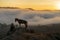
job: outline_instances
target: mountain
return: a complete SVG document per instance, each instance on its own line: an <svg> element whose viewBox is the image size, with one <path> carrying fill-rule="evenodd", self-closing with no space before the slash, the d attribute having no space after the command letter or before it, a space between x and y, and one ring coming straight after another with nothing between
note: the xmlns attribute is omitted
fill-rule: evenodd
<svg viewBox="0 0 60 40"><path fill-rule="evenodd" d="M29 10L34 11L34 9L32 8L25 8L25 10Z"/></svg>
<svg viewBox="0 0 60 40"><path fill-rule="evenodd" d="M20 9L17 7L0 7L0 8L5 9Z"/></svg>

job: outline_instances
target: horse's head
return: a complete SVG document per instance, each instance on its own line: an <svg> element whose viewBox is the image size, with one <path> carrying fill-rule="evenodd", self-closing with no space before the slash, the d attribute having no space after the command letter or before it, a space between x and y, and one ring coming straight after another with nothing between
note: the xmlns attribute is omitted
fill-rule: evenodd
<svg viewBox="0 0 60 40"><path fill-rule="evenodd" d="M18 21L18 18L15 18L15 22Z"/></svg>

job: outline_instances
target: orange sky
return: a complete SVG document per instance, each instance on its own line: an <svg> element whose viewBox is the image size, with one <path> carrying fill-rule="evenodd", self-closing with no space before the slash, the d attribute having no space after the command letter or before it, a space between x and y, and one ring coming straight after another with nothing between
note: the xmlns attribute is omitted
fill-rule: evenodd
<svg viewBox="0 0 60 40"><path fill-rule="evenodd" d="M36 10L46 10L44 9L48 10L51 10L60 9L60 5L59 7L60 3L60 0L0 0L0 6L3 7L13 7L26 8L32 8Z"/></svg>

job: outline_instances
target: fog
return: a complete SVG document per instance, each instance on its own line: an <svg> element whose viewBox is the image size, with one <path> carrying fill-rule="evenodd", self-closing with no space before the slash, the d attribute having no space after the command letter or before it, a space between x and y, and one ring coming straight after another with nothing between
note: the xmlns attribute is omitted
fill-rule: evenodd
<svg viewBox="0 0 60 40"><path fill-rule="evenodd" d="M16 9L0 9L0 23L4 23L9 24L15 21L13 20L16 18L17 18L25 20L27 20L29 25L39 25L37 24L43 25L55 23L60 23L60 12L58 10L57 12L55 11L51 12L53 11L33 11L29 10L28 12L28 10Z"/></svg>

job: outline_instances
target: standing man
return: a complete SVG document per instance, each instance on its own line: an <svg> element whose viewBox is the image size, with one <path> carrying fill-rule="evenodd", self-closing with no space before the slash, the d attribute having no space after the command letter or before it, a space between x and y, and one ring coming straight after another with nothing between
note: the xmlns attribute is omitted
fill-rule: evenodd
<svg viewBox="0 0 60 40"><path fill-rule="evenodd" d="M15 30L15 25L12 23L11 22L10 29L7 34L8 35L14 32L15 32L16 28Z"/></svg>

